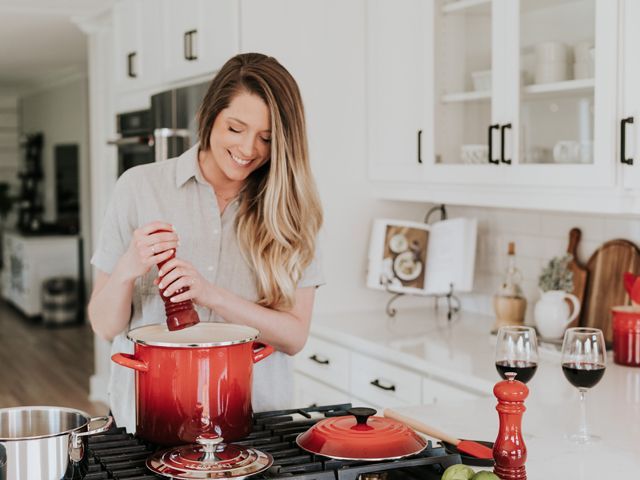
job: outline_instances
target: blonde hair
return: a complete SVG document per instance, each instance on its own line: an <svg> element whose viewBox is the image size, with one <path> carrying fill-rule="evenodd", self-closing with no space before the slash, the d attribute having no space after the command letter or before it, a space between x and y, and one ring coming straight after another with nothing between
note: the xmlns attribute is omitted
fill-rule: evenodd
<svg viewBox="0 0 640 480"><path fill-rule="evenodd" d="M271 122L271 159L248 177L240 195L240 203L236 223L236 231L241 249L256 274L259 299L257 303L270 308L285 310L293 307L295 291L304 271L314 259L317 235L322 223L322 209L309 163L303 103L297 84L291 75L275 58L256 53L245 53L231 58L212 80L199 111L199 137L201 150L208 149L212 126L218 114L227 107L234 96L244 91L260 96L269 109Z"/></svg>

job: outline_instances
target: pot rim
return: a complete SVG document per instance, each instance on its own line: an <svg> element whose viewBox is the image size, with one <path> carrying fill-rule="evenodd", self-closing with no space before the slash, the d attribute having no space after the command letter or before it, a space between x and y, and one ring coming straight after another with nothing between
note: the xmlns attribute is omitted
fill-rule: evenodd
<svg viewBox="0 0 640 480"><path fill-rule="evenodd" d="M144 329L150 330L152 329L167 328L162 324L156 324L146 325L132 329L127 332L127 338L136 344L140 345L156 347L181 348L198 348L223 347L237 345L251 342L257 340L259 333L257 329L248 326L217 322L201 322L185 330L195 329L214 328L243 329L251 331L250 336L235 340L208 342L193 342L177 343L162 341L151 341L132 337L137 333ZM169 332L167 329L167 334L177 334L184 331Z"/></svg>
<svg viewBox="0 0 640 480"><path fill-rule="evenodd" d="M87 413L81 410L68 407L44 406L21 406L17 407L1 408L0 412L6 412L18 410L45 410L50 411L55 410L68 413L79 414L84 418L85 422L81 425L75 428L52 434L32 436L20 437L0 437L0 442L7 442L31 440L35 440L59 437L59 436L68 435L83 428L88 426L92 417Z"/></svg>

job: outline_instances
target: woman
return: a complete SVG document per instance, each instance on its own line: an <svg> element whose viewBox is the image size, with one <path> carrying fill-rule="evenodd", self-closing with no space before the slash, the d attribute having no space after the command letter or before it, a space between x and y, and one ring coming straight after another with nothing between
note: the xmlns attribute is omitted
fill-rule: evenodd
<svg viewBox="0 0 640 480"><path fill-rule="evenodd" d="M112 352L133 352L133 346L126 338L127 330L148 324L165 322L164 306L158 288L164 289L172 301L193 300L201 321L224 321L258 328L261 340L274 346L277 352L254 367L253 406L256 411L287 407L293 393L290 357L301 350L307 339L316 287L323 283L316 252L316 238L323 216L309 164L303 106L295 79L273 58L251 52L231 58L214 78L199 110L199 143L176 159L132 168L118 179L92 262L98 270L89 306L89 318L96 334L113 342ZM111 408L118 425L135 431L133 371L113 364L109 389ZM177 256L158 271L154 266L170 257L177 248ZM188 286L187 292L176 295L175 291Z"/></svg>

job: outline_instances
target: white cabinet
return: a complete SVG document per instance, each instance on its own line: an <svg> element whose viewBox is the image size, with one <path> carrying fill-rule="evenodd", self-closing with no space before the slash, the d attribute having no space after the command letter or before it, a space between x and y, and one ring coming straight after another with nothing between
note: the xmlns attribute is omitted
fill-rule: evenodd
<svg viewBox="0 0 640 480"><path fill-rule="evenodd" d="M367 3L368 51L367 76L368 98L368 158L370 179L382 187L382 195L391 198L526 207L616 210L617 206L603 207L587 198L583 207L574 199L598 188L598 198L618 203L619 124L622 118L635 114L640 61L634 54L638 34L633 28L640 16L634 1L580 0L553 2L542 0L400 0L375 0ZM627 128L627 153L635 148L638 120ZM624 173L625 187L640 187L640 173ZM524 192L517 190L525 187L533 200L508 202ZM562 195L572 195L574 200L562 204ZM396 182L395 194L383 188ZM620 94L620 74L627 89ZM624 97L622 110L615 100Z"/></svg>
<svg viewBox="0 0 640 480"><path fill-rule="evenodd" d="M303 406L342 403L351 403L355 406L364 406L374 408L380 411L384 408L424 404L460 402L484 396L464 386L457 386L449 382L444 382L430 376L427 372L390 362L371 353L380 350L374 343L367 352L354 350L345 344L311 335L303 351L294 357L295 373L295 404ZM340 333L336 331L334 336L339 337Z"/></svg>
<svg viewBox="0 0 640 480"><path fill-rule="evenodd" d="M51 277L71 277L77 279L79 271L78 250L78 238L74 236L25 236L11 232L5 232L3 236L3 253L2 296L28 316L36 316L42 313L41 293L43 281Z"/></svg>
<svg viewBox="0 0 640 480"><path fill-rule="evenodd" d="M160 55L162 51L162 37L159 24L160 14L157 3L153 0L131 0L118 2L113 10L114 69L116 90L125 91L148 87L159 80L159 72L161 72Z"/></svg>
<svg viewBox="0 0 640 480"><path fill-rule="evenodd" d="M172 0L163 0L161 5L162 15L162 27L164 39L163 68L166 81L173 81L217 71L231 57L239 52L239 2L235 0L186 0L179 2Z"/></svg>
<svg viewBox="0 0 640 480"><path fill-rule="evenodd" d="M638 45L640 45L640 29L638 29L638 19L640 19L640 2L633 0L624 0L621 4L620 16L621 20L622 56L624 60L620 65L622 77L621 111L618 126L618 138L620 138L620 147L615 158L621 172L625 188L640 189L640 88L640 61L638 61Z"/></svg>
<svg viewBox="0 0 640 480"><path fill-rule="evenodd" d="M367 152L369 176L374 180L420 182L424 181L425 146L433 142L433 128L426 124L426 94L430 78L427 71L427 59L431 53L427 48L428 43L425 37L429 32L424 23L430 12L428 3L421 0L390 1L386 0L371 0L366 3L368 24L367 35L367 46L368 116L370 120L368 131L368 148Z"/></svg>

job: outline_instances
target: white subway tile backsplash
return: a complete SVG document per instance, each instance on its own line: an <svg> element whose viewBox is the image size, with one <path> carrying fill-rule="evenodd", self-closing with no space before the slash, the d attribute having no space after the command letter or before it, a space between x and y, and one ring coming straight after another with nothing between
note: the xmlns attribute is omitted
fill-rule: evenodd
<svg viewBox="0 0 640 480"><path fill-rule="evenodd" d="M605 241L615 238L624 238L633 242L640 246L640 219L631 217L612 217L600 215L570 214L473 207L446 207L450 218L465 217L478 219L478 233L474 293L467 295L461 295L463 308L467 310L493 315L492 298L499 286L506 268L508 243L512 241L516 243L516 263L523 275L522 287L528 302L526 321L530 325L533 321L533 306L539 298L538 279L541 271L551 258L562 255L568 250L569 232L574 226L581 229L582 237L578 247L578 260L585 265L591 256Z"/></svg>

